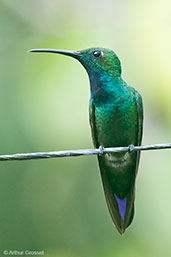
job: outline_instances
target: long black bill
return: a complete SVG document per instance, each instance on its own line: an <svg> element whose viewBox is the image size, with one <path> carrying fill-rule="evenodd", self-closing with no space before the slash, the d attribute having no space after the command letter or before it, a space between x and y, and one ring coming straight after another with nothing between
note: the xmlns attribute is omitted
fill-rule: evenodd
<svg viewBox="0 0 171 257"><path fill-rule="evenodd" d="M78 51L70 51L66 50L50 49L30 49L32 50L28 50L28 52L36 52L51 53L55 53L69 56L73 57L77 59L79 59L79 56L81 56L81 53Z"/></svg>

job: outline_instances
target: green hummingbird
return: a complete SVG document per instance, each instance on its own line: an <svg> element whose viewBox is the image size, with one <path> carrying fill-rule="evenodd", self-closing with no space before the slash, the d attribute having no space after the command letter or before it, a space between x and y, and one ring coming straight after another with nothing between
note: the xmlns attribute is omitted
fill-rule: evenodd
<svg viewBox="0 0 171 257"><path fill-rule="evenodd" d="M135 181L139 163L140 152L135 151L131 151L131 146L136 145L141 145L143 126L143 107L141 95L132 87L127 84L121 77L121 66L120 61L116 54L110 49L96 47L98 48L91 48L79 51L71 51L52 49L33 49L28 51L33 52L44 52L61 54L73 57L79 61L84 67L88 74L90 82L90 90L91 94L89 108L89 115L92 135L94 146L103 150L103 147L119 147L130 146L130 152L104 153L98 156L98 161L101 174L104 191L109 211L113 221L120 234L123 234L126 228L131 224L134 214L135 185Z"/></svg>

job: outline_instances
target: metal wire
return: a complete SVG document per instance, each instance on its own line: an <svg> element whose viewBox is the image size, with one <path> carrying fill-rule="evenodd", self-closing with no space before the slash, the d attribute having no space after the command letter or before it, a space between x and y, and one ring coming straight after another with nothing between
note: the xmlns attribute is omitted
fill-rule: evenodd
<svg viewBox="0 0 171 257"><path fill-rule="evenodd" d="M158 150L167 149L171 148L171 143L163 143L165 144L146 145L142 146L138 146L130 145L126 147L115 147L105 148L101 146L97 149L85 149L75 150L59 151L43 152L25 153L21 153L5 155L0 155L0 161L4 161L23 160L42 159L47 158L66 157L76 156L87 155L101 155L106 153L119 152L128 152L139 151L154 150Z"/></svg>

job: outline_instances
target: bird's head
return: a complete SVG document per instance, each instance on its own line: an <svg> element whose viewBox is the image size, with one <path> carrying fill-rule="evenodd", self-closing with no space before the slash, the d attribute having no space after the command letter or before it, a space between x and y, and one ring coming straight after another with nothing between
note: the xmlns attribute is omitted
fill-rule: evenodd
<svg viewBox="0 0 171 257"><path fill-rule="evenodd" d="M91 48L84 50L80 51L80 56L78 60L80 61L87 71L89 73L93 72L102 74L105 73L111 76L112 77L117 77L121 75L121 67L119 58L116 55L113 51L105 48Z"/></svg>

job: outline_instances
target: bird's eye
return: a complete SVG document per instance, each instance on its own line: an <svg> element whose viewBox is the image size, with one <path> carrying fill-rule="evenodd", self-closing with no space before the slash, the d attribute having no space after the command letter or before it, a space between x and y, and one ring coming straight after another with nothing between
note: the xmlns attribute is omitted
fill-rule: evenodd
<svg viewBox="0 0 171 257"><path fill-rule="evenodd" d="M103 54L103 52L98 50L97 50L93 52L94 57L101 57Z"/></svg>

